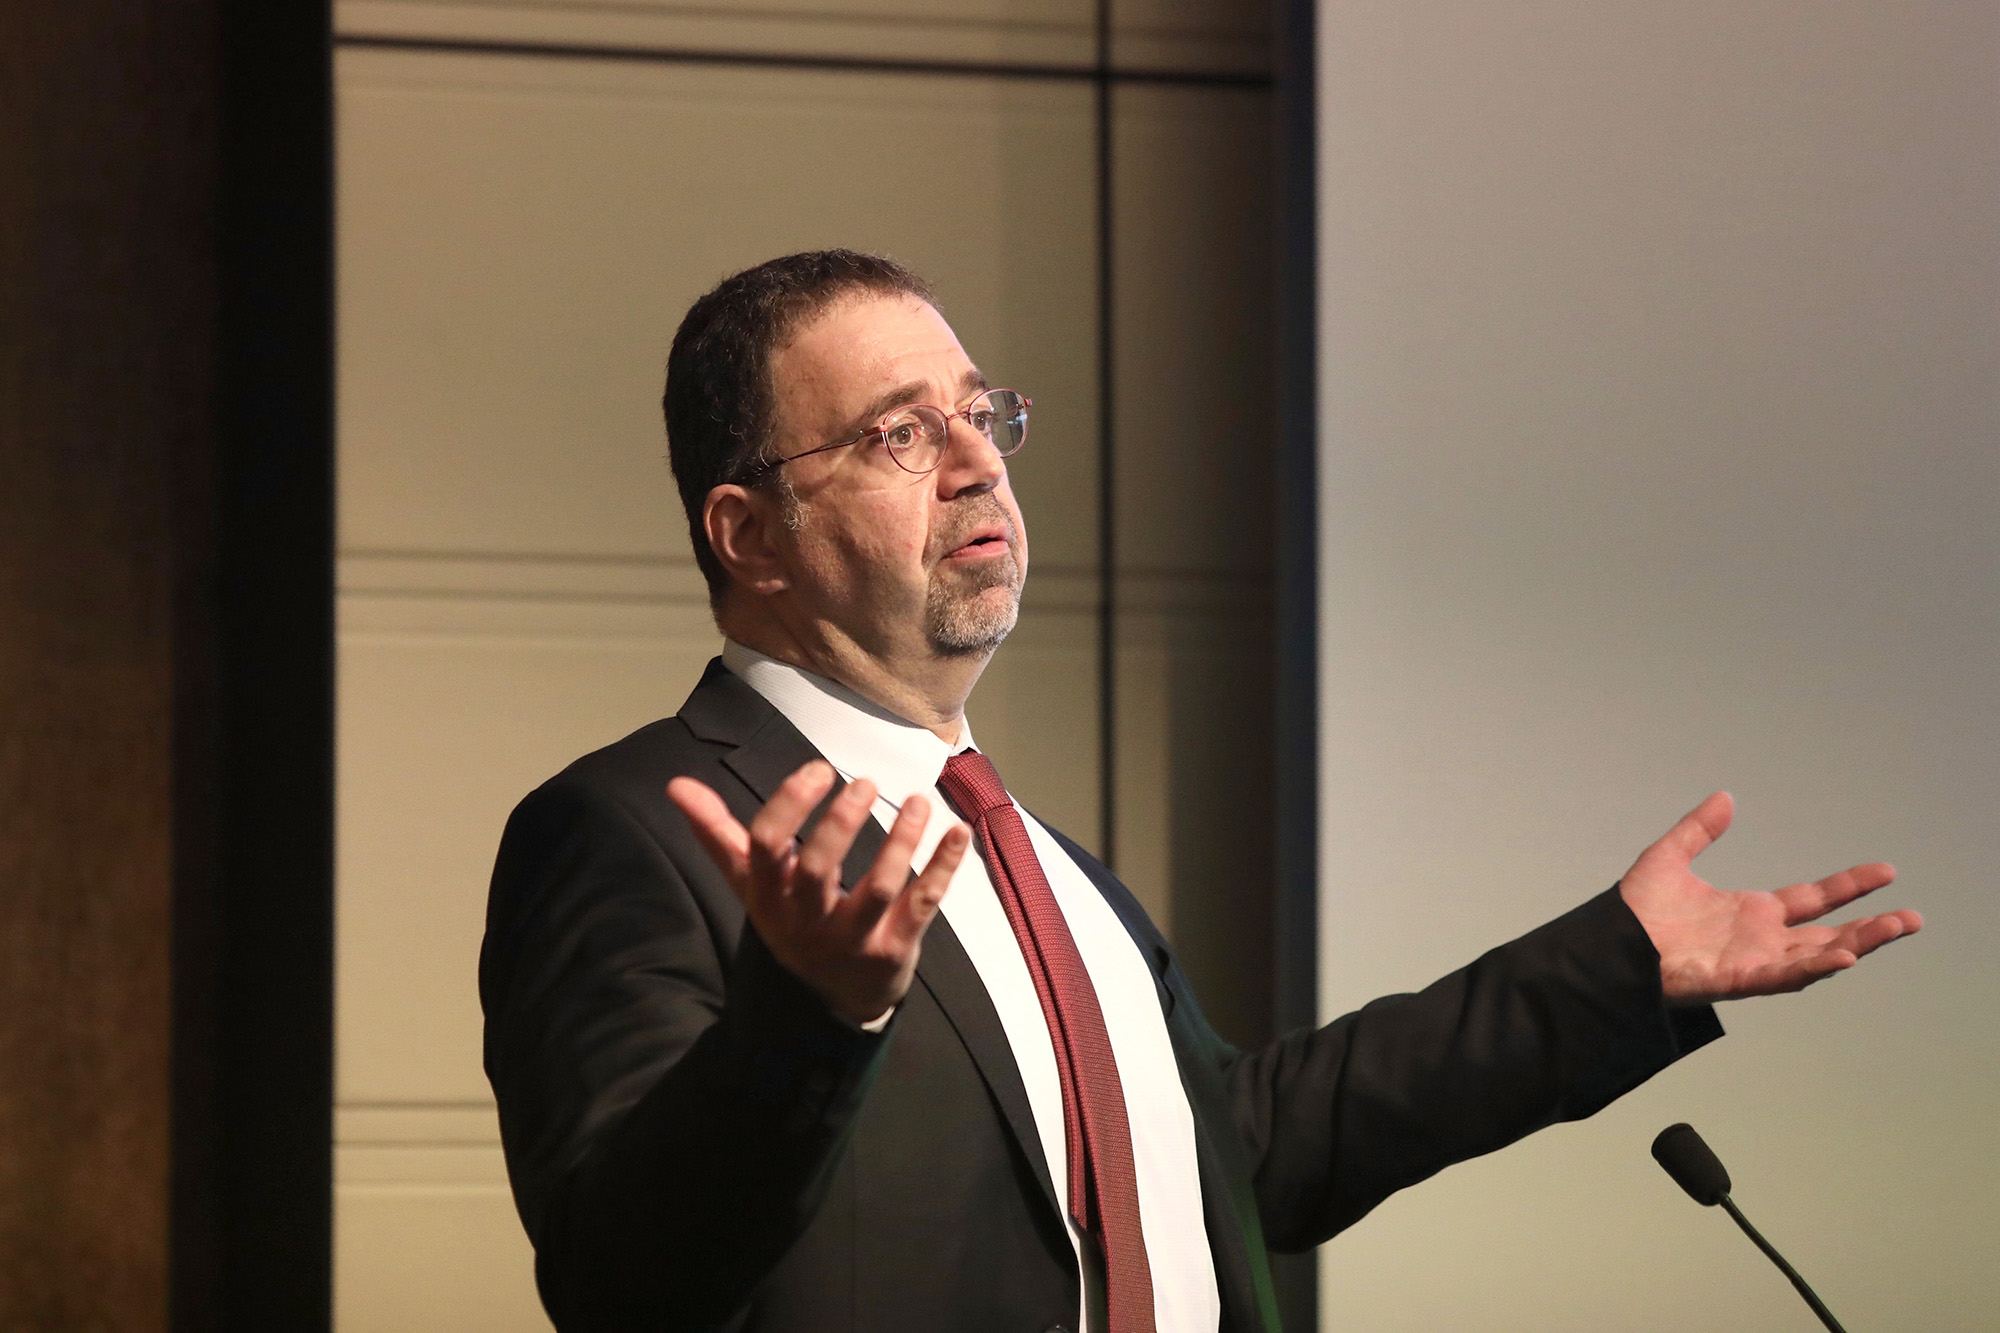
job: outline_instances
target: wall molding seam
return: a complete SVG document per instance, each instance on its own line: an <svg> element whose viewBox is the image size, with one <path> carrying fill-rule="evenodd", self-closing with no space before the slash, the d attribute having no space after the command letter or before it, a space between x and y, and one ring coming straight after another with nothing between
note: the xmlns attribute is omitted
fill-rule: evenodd
<svg viewBox="0 0 2000 1333"><path fill-rule="evenodd" d="M944 12L888 14L706 5L559 5L460 0L347 0L336 7L335 33L418 39L814 56L876 56L884 52L921 52L928 61L986 61L1015 65L1076 67L1090 72L1096 67L1096 24L1087 18L1072 22ZM1271 75L1271 33L1261 28L1137 23L1117 25L1111 34L1113 63L1117 68L1200 74ZM1244 18L1262 17L1245 9Z"/></svg>
<svg viewBox="0 0 2000 1333"><path fill-rule="evenodd" d="M745 49L729 50L483 38L429 37L377 32L342 32L334 38L338 49L690 65L710 65L917 76L952 76L1066 82L1096 82L1103 78L1120 85L1269 89L1274 85L1270 74L1122 67L1101 73L1090 64L1013 62L997 60L922 60L852 54L794 53Z"/></svg>

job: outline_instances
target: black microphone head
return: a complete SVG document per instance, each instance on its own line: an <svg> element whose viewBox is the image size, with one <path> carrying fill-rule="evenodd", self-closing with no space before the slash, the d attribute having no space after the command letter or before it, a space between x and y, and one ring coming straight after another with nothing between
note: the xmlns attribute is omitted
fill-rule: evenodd
<svg viewBox="0 0 2000 1333"><path fill-rule="evenodd" d="M1687 1123L1678 1123L1663 1129L1652 1144L1652 1154L1662 1167L1696 1202L1706 1206L1716 1205L1731 1189L1731 1182L1726 1170L1698 1133Z"/></svg>

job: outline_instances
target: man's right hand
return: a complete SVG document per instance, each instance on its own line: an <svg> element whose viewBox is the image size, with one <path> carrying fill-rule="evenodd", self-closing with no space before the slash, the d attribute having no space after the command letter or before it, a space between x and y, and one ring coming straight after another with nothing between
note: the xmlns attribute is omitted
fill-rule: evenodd
<svg viewBox="0 0 2000 1333"><path fill-rule="evenodd" d="M817 759L791 774L745 829L714 790L694 778L679 777L668 783L667 795L689 819L699 840L742 900L756 931L773 956L846 1019L860 1025L880 1018L901 1001L911 985L924 934L970 841L970 830L958 823L944 835L921 874L910 876L913 854L929 817L929 801L917 794L905 801L881 851L861 883L842 889L841 864L876 798L875 784L863 778L846 785L802 845L795 835L830 789L835 776L831 765Z"/></svg>

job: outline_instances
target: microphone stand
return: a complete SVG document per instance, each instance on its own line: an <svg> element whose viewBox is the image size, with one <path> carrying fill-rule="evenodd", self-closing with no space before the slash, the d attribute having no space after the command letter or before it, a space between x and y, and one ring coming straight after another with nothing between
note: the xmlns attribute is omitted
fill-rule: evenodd
<svg viewBox="0 0 2000 1333"><path fill-rule="evenodd" d="M1749 1238L1783 1273L1827 1329L1834 1333L1846 1332L1802 1277L1756 1229L1734 1203L1728 1192L1722 1192L1717 1200Z"/></svg>

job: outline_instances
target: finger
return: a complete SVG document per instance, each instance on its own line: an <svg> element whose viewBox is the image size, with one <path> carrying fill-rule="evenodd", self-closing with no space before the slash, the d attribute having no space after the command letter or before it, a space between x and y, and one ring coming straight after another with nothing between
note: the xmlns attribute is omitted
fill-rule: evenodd
<svg viewBox="0 0 2000 1333"><path fill-rule="evenodd" d="M750 840L748 832L729 810L722 798L707 785L693 778L677 777L667 784L666 793L670 800L689 820L698 841L732 885L739 885L747 878Z"/></svg>
<svg viewBox="0 0 2000 1333"><path fill-rule="evenodd" d="M877 789L872 780L860 779L847 784L830 804L800 850L794 874L795 891L802 882L815 890L808 904L821 916L835 912L841 903L842 865L860 827L869 818Z"/></svg>
<svg viewBox="0 0 2000 1333"><path fill-rule="evenodd" d="M1784 908L1786 924L1790 925L1813 920L1894 881L1896 873L1893 867L1885 863L1868 863L1853 867L1810 884L1797 884L1778 890L1776 895Z"/></svg>
<svg viewBox="0 0 2000 1333"><path fill-rule="evenodd" d="M1830 948L1796 961L1772 967L1773 981L1770 987L1772 993L1795 992L1853 966L1857 960L1854 954L1842 948Z"/></svg>
<svg viewBox="0 0 2000 1333"><path fill-rule="evenodd" d="M930 804L922 795L911 795L903 804L867 876L848 893L845 908L857 939L870 933L912 877L912 864L916 847L929 820Z"/></svg>
<svg viewBox="0 0 2000 1333"><path fill-rule="evenodd" d="M971 838L970 829L958 823L943 836L923 871L909 881L885 915L883 928L890 931L899 944L912 945L919 941L936 915L953 875L964 857Z"/></svg>
<svg viewBox="0 0 2000 1333"><path fill-rule="evenodd" d="M1683 865L1691 861L1727 831L1733 820L1733 797L1725 790L1712 794L1686 815L1648 850L1666 855Z"/></svg>
<svg viewBox="0 0 2000 1333"><path fill-rule="evenodd" d="M1891 942L1921 928L1921 916L1906 910L1877 915L1846 923L1837 930L1834 942L1835 947L1851 954L1858 959Z"/></svg>
<svg viewBox="0 0 2000 1333"><path fill-rule="evenodd" d="M1816 936L1810 946L1786 961L1758 970L1743 994L1794 992L1856 964L1860 958L1922 927L1921 915L1913 911L1902 910L1852 921L1836 930L1814 926L1801 929Z"/></svg>
<svg viewBox="0 0 2000 1333"><path fill-rule="evenodd" d="M803 766L787 778L748 826L750 874L763 885L782 892L789 884L793 860L797 851L795 836L803 821L824 797L836 778L832 766L818 759Z"/></svg>

